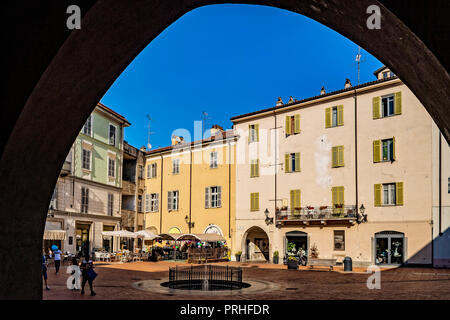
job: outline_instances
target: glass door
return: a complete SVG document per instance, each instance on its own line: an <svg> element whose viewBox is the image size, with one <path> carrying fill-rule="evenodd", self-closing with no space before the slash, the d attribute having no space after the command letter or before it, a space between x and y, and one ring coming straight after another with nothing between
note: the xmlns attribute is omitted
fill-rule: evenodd
<svg viewBox="0 0 450 320"><path fill-rule="evenodd" d="M401 233L389 231L385 231L375 235L375 245L376 247L375 254L376 252L375 261L376 264L394 265L400 265L404 263L404 235Z"/></svg>

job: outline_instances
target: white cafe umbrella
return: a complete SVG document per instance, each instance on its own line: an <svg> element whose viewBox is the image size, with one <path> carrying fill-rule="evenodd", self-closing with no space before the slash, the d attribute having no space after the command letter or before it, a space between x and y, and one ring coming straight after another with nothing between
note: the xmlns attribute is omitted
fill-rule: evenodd
<svg viewBox="0 0 450 320"><path fill-rule="evenodd" d="M140 230L142 231L138 231L135 233L139 236L141 236L145 239L143 240L153 240L157 238L161 238L161 237L155 234L150 231L146 230Z"/></svg>
<svg viewBox="0 0 450 320"><path fill-rule="evenodd" d="M143 236L137 234L126 230L119 230L117 231L104 231L103 230L102 235L107 236L115 236L125 238L142 238Z"/></svg>

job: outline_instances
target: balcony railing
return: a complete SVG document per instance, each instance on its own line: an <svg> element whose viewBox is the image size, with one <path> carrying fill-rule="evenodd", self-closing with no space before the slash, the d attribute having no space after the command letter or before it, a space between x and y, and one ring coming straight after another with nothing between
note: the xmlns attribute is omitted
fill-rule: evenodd
<svg viewBox="0 0 450 320"><path fill-rule="evenodd" d="M285 224L299 223L306 224L315 223L322 224L326 224L331 221L353 223L357 221L357 210L355 205L344 205L339 207L333 206L307 207L284 209L277 209L276 218L277 223L282 225Z"/></svg>

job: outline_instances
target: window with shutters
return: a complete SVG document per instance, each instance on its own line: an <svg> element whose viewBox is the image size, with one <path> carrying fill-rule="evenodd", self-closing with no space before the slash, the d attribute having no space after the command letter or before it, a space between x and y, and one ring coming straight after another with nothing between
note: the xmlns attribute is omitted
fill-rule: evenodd
<svg viewBox="0 0 450 320"><path fill-rule="evenodd" d="M404 191L403 182L398 182L394 183L374 184L374 206L391 206L395 205L399 206L404 204Z"/></svg>
<svg viewBox="0 0 450 320"><path fill-rule="evenodd" d="M290 208L292 213L297 214L295 213L300 213L301 207L301 191L299 190L290 190Z"/></svg>
<svg viewBox="0 0 450 320"><path fill-rule="evenodd" d="M340 167L344 166L344 146L334 146L336 147L332 147L332 166L333 168Z"/></svg>
<svg viewBox="0 0 450 320"><path fill-rule="evenodd" d="M255 160L251 160L251 169L250 176L251 178L255 177L259 177L259 160L257 159Z"/></svg>
<svg viewBox="0 0 450 320"><path fill-rule="evenodd" d="M91 169L91 151L86 149L82 149L82 169L89 170Z"/></svg>
<svg viewBox="0 0 450 320"><path fill-rule="evenodd" d="M296 172L300 172L300 154L299 152L297 153L286 153L285 156L285 172L287 173Z"/></svg>
<svg viewBox="0 0 450 320"><path fill-rule="evenodd" d="M115 146L116 144L116 127L114 125L110 124L109 127L109 144Z"/></svg>
<svg viewBox="0 0 450 320"><path fill-rule="evenodd" d="M218 166L218 156L217 152L211 152L210 155L210 168L217 168Z"/></svg>
<svg viewBox="0 0 450 320"><path fill-rule="evenodd" d="M345 231L343 230L334 230L334 250L337 251L345 251Z"/></svg>
<svg viewBox="0 0 450 320"><path fill-rule="evenodd" d="M157 212L159 209L159 194L157 193L153 193L151 194L150 195L150 212Z"/></svg>
<svg viewBox="0 0 450 320"><path fill-rule="evenodd" d="M90 136L92 135L92 115L90 115L87 120L83 127L82 132L84 134Z"/></svg>
<svg viewBox="0 0 450 320"><path fill-rule="evenodd" d="M259 211L259 193L251 193L250 196L250 210L253 211Z"/></svg>
<svg viewBox="0 0 450 320"><path fill-rule="evenodd" d="M249 142L255 142L259 141L259 125L257 124L252 124L254 125L249 125Z"/></svg>
<svg viewBox="0 0 450 320"><path fill-rule="evenodd" d="M344 187L342 186L338 186L336 187L332 187L332 199L333 209L333 213L337 213L340 214L344 213Z"/></svg>
<svg viewBox="0 0 450 320"><path fill-rule="evenodd" d="M179 207L179 191L168 191L168 210L171 211L177 211Z"/></svg>
<svg viewBox="0 0 450 320"><path fill-rule="evenodd" d="M391 95L385 96L381 98L381 112L382 110L381 116L383 117L387 117L395 114L394 111L394 96L392 93Z"/></svg>
<svg viewBox="0 0 450 320"><path fill-rule="evenodd" d="M108 158L108 177L110 177L114 178L115 176L115 159Z"/></svg>
<svg viewBox="0 0 450 320"><path fill-rule="evenodd" d="M180 159L179 161L179 159L174 159L172 162L172 169L173 167L172 173L175 174L179 174Z"/></svg>
<svg viewBox="0 0 450 320"><path fill-rule="evenodd" d="M391 161L395 161L395 137L387 139L373 141L373 161L376 162Z"/></svg>
<svg viewBox="0 0 450 320"><path fill-rule="evenodd" d="M157 174L157 163L154 163L147 165L147 178L156 178Z"/></svg>
<svg viewBox="0 0 450 320"><path fill-rule="evenodd" d="M395 205L396 203L396 184L394 183L391 183L387 184L383 184L383 204L386 205Z"/></svg>
<svg viewBox="0 0 450 320"><path fill-rule="evenodd" d="M142 213L143 212L142 201L142 195L138 195L137 202L137 209L139 213Z"/></svg>
<svg viewBox="0 0 450 320"><path fill-rule="evenodd" d="M108 204L107 208L108 214L109 216L113 216L114 199L114 195L109 193L108 196Z"/></svg>
<svg viewBox="0 0 450 320"><path fill-rule="evenodd" d="M89 199L89 189L84 187L81 187L81 212L84 213L88 213Z"/></svg>
<svg viewBox="0 0 450 320"><path fill-rule="evenodd" d="M325 127L328 128L340 126L344 126L343 109L343 105L337 105L339 106L330 107L325 109Z"/></svg>
<svg viewBox="0 0 450 320"><path fill-rule="evenodd" d="M285 134L286 136L293 135L297 134L301 132L300 127L300 116L298 113L297 115L291 116L286 116Z"/></svg>
<svg viewBox="0 0 450 320"><path fill-rule="evenodd" d="M393 161L394 159L394 144L393 139L386 139L381 141L383 142L381 143L382 147L382 160L385 161Z"/></svg>
<svg viewBox="0 0 450 320"><path fill-rule="evenodd" d="M138 178L140 179L144 179L144 166L142 165L138 165Z"/></svg>
<svg viewBox="0 0 450 320"><path fill-rule="evenodd" d="M206 187L205 190L205 208L220 208L221 206L221 186L212 186L210 187Z"/></svg>

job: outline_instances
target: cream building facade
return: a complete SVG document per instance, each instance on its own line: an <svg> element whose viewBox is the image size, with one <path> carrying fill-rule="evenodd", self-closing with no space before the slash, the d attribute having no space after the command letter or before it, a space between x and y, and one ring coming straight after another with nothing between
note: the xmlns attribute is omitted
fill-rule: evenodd
<svg viewBox="0 0 450 320"><path fill-rule="evenodd" d="M354 265L396 265L413 264L444 266L450 266L449 226L450 206L449 182L450 170L450 150L428 113L411 91L384 66L375 73L377 80L354 87L347 81L344 89L326 94L323 89L321 95L299 101L291 98L286 105L279 99L275 107L231 118L236 134L240 136L236 148L236 232L234 236L235 251L243 251L242 260L271 260L275 250L284 258L293 249L303 248L309 256L314 246L320 258L335 259L338 263L348 256L352 258Z"/></svg>

